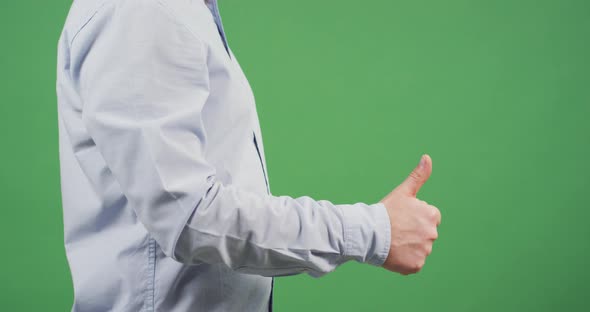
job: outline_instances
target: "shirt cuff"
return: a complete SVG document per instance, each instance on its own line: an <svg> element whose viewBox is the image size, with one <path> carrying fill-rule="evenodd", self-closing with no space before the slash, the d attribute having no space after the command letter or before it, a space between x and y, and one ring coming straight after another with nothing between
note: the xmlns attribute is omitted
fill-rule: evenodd
<svg viewBox="0 0 590 312"><path fill-rule="evenodd" d="M359 262L366 263L376 266L382 266L388 255L390 247L391 237L391 226L388 213L385 207L382 203L378 203L370 205L361 203L351 205L342 205L343 222L344 232L344 257L353 259Z"/></svg>

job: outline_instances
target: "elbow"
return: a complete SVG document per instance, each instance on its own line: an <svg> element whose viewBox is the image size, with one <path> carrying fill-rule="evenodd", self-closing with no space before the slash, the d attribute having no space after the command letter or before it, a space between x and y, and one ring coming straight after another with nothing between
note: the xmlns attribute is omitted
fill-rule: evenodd
<svg viewBox="0 0 590 312"><path fill-rule="evenodd" d="M215 181L214 176L209 176L207 186L203 197L199 199L193 207L189 216L185 220L181 227L177 232L178 236L173 242L172 246L168 246L167 256L180 263L190 265L195 265L205 263L210 263L210 264L222 262L221 256L217 249L213 247L219 241L209 239L202 233L198 233L191 224L195 224L194 218L198 218L197 214L197 210L205 210L210 203L211 199L217 194L219 186Z"/></svg>
<svg viewBox="0 0 590 312"><path fill-rule="evenodd" d="M204 245L200 238L196 239L194 231L189 226L191 221L196 214L196 211L207 206L208 197L214 187L213 179L207 178L207 182L193 188L198 190L194 192L185 192L183 196L179 196L179 193L174 194L169 190L165 192L159 191L160 196L153 198L148 202L140 200L136 201L135 209L139 218L146 227L151 236L154 237L163 253L168 257L182 264L198 264L202 262L200 254L203 249ZM152 194L156 193L159 189L154 189ZM131 198L140 198L136 196Z"/></svg>
<svg viewBox="0 0 590 312"><path fill-rule="evenodd" d="M168 256L177 262L188 265L196 265L204 262L195 256L194 249L194 242L191 241L189 233L188 234L189 229L186 224L181 231L177 241L172 248L170 253Z"/></svg>

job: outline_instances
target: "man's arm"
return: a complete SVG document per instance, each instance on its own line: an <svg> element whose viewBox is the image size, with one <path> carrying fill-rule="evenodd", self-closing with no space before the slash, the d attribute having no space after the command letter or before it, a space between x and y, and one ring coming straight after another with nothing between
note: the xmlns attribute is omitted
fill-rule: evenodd
<svg viewBox="0 0 590 312"><path fill-rule="evenodd" d="M368 204L335 205L328 201L317 201L307 197L294 198L251 193L231 185L224 185L217 181L215 169L202 155L207 145L207 134L202 121L202 109L209 92L207 53L202 42L181 23L167 7L157 0L130 1L104 6L78 35L72 45L71 67L72 77L78 85L83 102L82 117L88 132L139 219L169 257L184 263L221 263L240 272L271 276L288 275L306 272L313 276L321 276L345 261L354 260L380 266L388 255L391 237L388 213L382 203Z"/></svg>
<svg viewBox="0 0 590 312"><path fill-rule="evenodd" d="M269 276L290 275L307 271L311 276L318 277L333 270L338 265L348 260L354 260L375 265L382 265L388 255L390 231L389 220L385 207L379 204L369 205L361 203L350 205L336 205L324 200L317 201L307 196L297 198L249 193L231 185L225 185L216 182L198 206L182 234L176 249L176 257L187 263L203 262L213 263L222 262L237 271Z"/></svg>

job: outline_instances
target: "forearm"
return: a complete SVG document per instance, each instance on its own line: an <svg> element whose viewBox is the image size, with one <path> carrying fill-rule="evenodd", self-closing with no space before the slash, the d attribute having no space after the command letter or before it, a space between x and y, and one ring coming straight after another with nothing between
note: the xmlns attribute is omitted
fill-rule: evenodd
<svg viewBox="0 0 590 312"><path fill-rule="evenodd" d="M361 203L346 205L337 205L325 200L317 201L307 196L298 197L263 195L244 191L234 186L214 183L207 194L198 205L184 228L175 249L174 258L184 263L194 264L202 262L213 263L221 263L239 272L270 276L292 275L305 272L317 278L333 270L339 265L350 260L354 260L375 265L381 265L388 253L390 233L388 214L382 204L369 205Z"/></svg>

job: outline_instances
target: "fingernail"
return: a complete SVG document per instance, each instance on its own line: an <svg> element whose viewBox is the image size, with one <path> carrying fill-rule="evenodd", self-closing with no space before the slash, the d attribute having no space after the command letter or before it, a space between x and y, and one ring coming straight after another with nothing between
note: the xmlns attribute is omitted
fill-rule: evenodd
<svg viewBox="0 0 590 312"><path fill-rule="evenodd" d="M421 168L425 167L426 159L427 158L423 155L422 155L419 165L420 169Z"/></svg>

